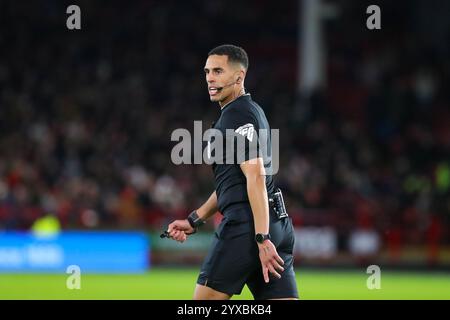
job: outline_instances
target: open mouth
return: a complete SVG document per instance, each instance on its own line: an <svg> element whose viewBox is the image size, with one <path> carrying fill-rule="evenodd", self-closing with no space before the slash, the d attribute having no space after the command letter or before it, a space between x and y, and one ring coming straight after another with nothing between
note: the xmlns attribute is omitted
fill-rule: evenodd
<svg viewBox="0 0 450 320"><path fill-rule="evenodd" d="M209 87L208 90L209 94L212 96L216 95L219 91L217 87Z"/></svg>

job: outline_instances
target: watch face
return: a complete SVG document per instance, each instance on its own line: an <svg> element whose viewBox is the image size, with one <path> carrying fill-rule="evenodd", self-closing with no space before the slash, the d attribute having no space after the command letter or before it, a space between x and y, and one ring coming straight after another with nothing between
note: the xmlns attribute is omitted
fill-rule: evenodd
<svg viewBox="0 0 450 320"><path fill-rule="evenodd" d="M256 241L260 243L263 242L264 238L262 234L257 234L256 237Z"/></svg>
<svg viewBox="0 0 450 320"><path fill-rule="evenodd" d="M255 238L258 243L262 243L263 242L267 239L270 239L270 236L268 235L260 234L256 234Z"/></svg>

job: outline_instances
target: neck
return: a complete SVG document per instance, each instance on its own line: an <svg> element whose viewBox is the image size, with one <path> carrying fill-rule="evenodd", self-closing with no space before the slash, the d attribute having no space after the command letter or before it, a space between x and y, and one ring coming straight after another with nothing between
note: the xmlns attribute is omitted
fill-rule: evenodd
<svg viewBox="0 0 450 320"><path fill-rule="evenodd" d="M233 91L230 96L229 96L225 99L221 101L219 101L219 105L221 108L222 109L227 105L235 100L241 96L245 94L245 90L243 87L238 90L240 91Z"/></svg>

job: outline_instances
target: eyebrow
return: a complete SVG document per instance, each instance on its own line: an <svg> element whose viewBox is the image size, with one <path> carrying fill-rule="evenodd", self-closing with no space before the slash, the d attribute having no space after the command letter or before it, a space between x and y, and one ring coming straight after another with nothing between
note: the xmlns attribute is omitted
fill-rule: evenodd
<svg viewBox="0 0 450 320"><path fill-rule="evenodd" d="M216 67L211 69L213 70L211 71L223 71L224 69L220 67ZM205 67L204 70L205 72L210 70L210 69Z"/></svg>

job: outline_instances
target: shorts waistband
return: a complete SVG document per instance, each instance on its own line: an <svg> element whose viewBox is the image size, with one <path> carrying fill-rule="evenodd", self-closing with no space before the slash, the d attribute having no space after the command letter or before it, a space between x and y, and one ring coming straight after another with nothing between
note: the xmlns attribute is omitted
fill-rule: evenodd
<svg viewBox="0 0 450 320"><path fill-rule="evenodd" d="M225 215L230 211L236 210L239 209L250 209L251 211L251 206L249 202L241 202L239 203L235 203L228 205L222 213Z"/></svg>
<svg viewBox="0 0 450 320"><path fill-rule="evenodd" d="M228 206L225 209L222 213L224 217L226 217L229 219L234 220L245 221L249 221L253 220L253 216L251 207L250 203L246 202L241 202L243 203L235 203ZM271 221L276 221L277 219L277 215L273 209L273 207L269 205L269 216ZM246 212L240 212L241 210Z"/></svg>

